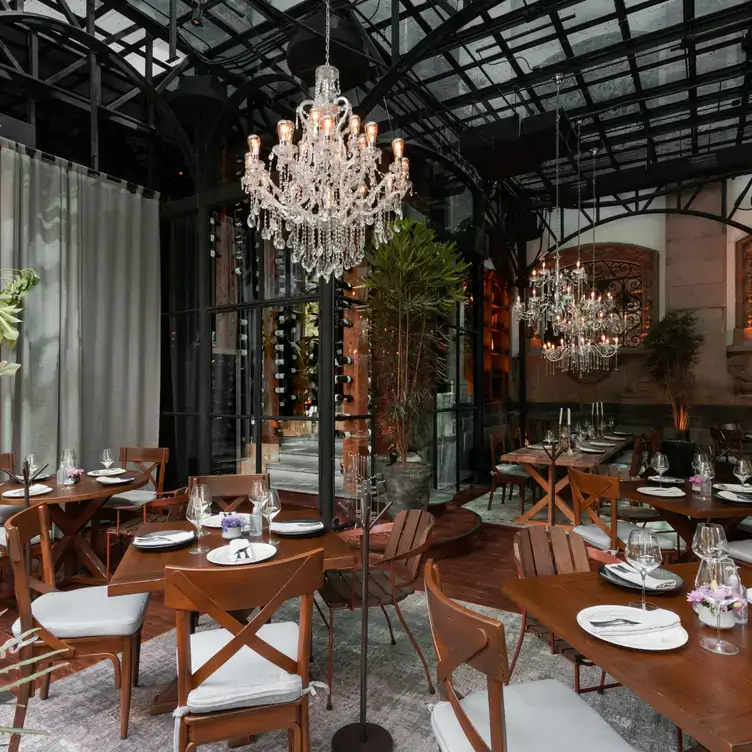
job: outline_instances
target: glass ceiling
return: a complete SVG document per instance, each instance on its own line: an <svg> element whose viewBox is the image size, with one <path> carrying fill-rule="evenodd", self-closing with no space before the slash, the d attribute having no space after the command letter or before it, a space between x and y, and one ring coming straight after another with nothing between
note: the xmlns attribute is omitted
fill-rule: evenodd
<svg viewBox="0 0 752 752"><path fill-rule="evenodd" d="M737 145L752 139L747 115L752 73L751 1L745 0L511 0L494 4L470 0L397 0L399 13L398 53L402 57L471 2L488 9L424 49L412 67L369 115L380 121L382 134L396 131L460 163L459 138L465 130L513 116L525 118L556 108L555 72L565 73L559 101L570 122L582 121L583 152L598 144L598 171L615 171ZM199 66L226 80L230 92L244 80L267 73L289 74L285 47L295 31L307 28L324 4L317 0L177 0L178 55L169 60L170 0L96 0L96 34L143 74L145 67L147 33L154 38L154 76L164 76L176 65L188 76ZM374 75L346 94L358 104L390 67L392 54L392 0L331 0L336 15L355 24ZM299 88L279 81L266 90L273 94L262 117L264 124L288 115L300 97ZM556 168L549 160L532 174L515 176L515 187L533 192L547 190ZM60 0L27 0L24 10L61 18ZM571 153L561 156L561 179L575 180L576 160ZM194 2L203 3L203 22L199 28L190 23ZM84 18L86 0L66 0L74 15Z"/></svg>

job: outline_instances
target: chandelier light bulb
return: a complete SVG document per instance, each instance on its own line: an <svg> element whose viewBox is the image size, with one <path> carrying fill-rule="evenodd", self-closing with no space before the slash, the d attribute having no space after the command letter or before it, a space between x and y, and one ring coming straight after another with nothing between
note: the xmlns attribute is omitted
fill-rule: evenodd
<svg viewBox="0 0 752 752"><path fill-rule="evenodd" d="M352 115L349 120L349 125L348 123L349 130L353 137L357 137L359 135L361 124L361 118L357 115Z"/></svg>
<svg viewBox="0 0 752 752"><path fill-rule="evenodd" d="M261 140L259 136L255 134L251 134L247 139L249 150L249 154L253 157L258 158L260 152Z"/></svg>
<svg viewBox="0 0 752 752"><path fill-rule="evenodd" d="M277 129L278 137L280 144L287 144L291 143L294 132L294 123L288 120L282 120L278 122Z"/></svg>
<svg viewBox="0 0 752 752"><path fill-rule="evenodd" d="M326 115L321 118L320 123L324 138L331 138L334 131L335 123L334 117L331 115Z"/></svg>
<svg viewBox="0 0 752 752"><path fill-rule="evenodd" d="M378 123L371 121L365 124L365 132L369 146L374 146L376 142L378 135Z"/></svg>
<svg viewBox="0 0 752 752"><path fill-rule="evenodd" d="M393 154L395 159L400 159L403 157L404 147L404 143L403 139L399 138L395 138L392 142L392 148Z"/></svg>

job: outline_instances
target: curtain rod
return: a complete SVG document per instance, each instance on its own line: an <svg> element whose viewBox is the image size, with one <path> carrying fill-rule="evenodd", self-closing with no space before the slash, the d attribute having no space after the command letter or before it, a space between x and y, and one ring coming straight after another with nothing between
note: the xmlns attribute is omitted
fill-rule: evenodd
<svg viewBox="0 0 752 752"><path fill-rule="evenodd" d="M137 193L149 199L160 199L160 193L152 189L146 188L138 184L115 177L103 172L69 160L20 143L0 138L0 148L9 148L15 151L22 151L27 155L33 158L38 158L48 163L64 165L69 168L74 168L90 177L101 178L119 185L132 193Z"/></svg>

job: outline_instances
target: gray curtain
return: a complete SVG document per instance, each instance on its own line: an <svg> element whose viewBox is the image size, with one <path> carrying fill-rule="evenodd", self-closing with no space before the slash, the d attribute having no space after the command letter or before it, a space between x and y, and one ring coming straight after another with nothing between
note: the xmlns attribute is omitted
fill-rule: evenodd
<svg viewBox="0 0 752 752"><path fill-rule="evenodd" d="M0 378L0 451L15 450L20 457L32 451L55 469L62 448L73 447L86 468L97 467L101 448L158 445L160 361L159 202L102 176L90 176L85 168L60 160L51 161L26 153L24 147L0 140L0 268L35 268L42 282L25 297L20 340L14 352L3 348L0 358L23 364L15 376Z"/></svg>

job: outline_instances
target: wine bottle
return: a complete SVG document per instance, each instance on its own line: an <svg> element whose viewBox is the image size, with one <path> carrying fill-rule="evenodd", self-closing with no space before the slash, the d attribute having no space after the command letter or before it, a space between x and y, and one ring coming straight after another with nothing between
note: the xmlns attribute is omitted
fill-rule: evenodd
<svg viewBox="0 0 752 752"><path fill-rule="evenodd" d="M286 392L286 388L282 387L275 387L274 390L275 393L281 394Z"/></svg>
<svg viewBox="0 0 752 752"><path fill-rule="evenodd" d="M342 356L344 353L344 343L341 339L334 342L334 351L336 356Z"/></svg>
<svg viewBox="0 0 752 752"><path fill-rule="evenodd" d="M343 297L338 300L340 307L345 308L352 308L354 304L353 301L348 298Z"/></svg>
<svg viewBox="0 0 752 752"><path fill-rule="evenodd" d="M335 365L341 367L351 364L354 362L352 357L348 356L341 356L335 359Z"/></svg>
<svg viewBox="0 0 752 752"><path fill-rule="evenodd" d="M353 401L353 396L348 394L334 394L334 402L349 402Z"/></svg>
<svg viewBox="0 0 752 752"><path fill-rule="evenodd" d="M342 326L348 328L353 327L353 323L348 319L346 318L342 318L341 321Z"/></svg>
<svg viewBox="0 0 752 752"><path fill-rule="evenodd" d="M275 365L284 365L286 364L286 360L283 358L276 358L274 361Z"/></svg>
<svg viewBox="0 0 752 752"><path fill-rule="evenodd" d="M369 434L359 434L348 431L339 430L335 430L335 438L346 439L367 439Z"/></svg>
<svg viewBox="0 0 752 752"><path fill-rule="evenodd" d="M274 335L281 338L286 336L286 332L285 331L280 329L276 329L275 331L274 329Z"/></svg>
<svg viewBox="0 0 752 752"><path fill-rule="evenodd" d="M336 374L334 378L335 384L347 384L352 383L353 379L352 376L340 374Z"/></svg>
<svg viewBox="0 0 752 752"><path fill-rule="evenodd" d="M281 343L277 343L274 345L274 349L278 351L282 351L285 349L285 345Z"/></svg>
<svg viewBox="0 0 752 752"><path fill-rule="evenodd" d="M340 283L340 284L343 290L348 290L348 291L353 289L353 285L350 283L343 280Z"/></svg>
<svg viewBox="0 0 752 752"><path fill-rule="evenodd" d="M278 380L283 380L289 375L283 372L279 372L274 374L274 378ZM297 369L291 367L290 372L291 373L297 373Z"/></svg>

